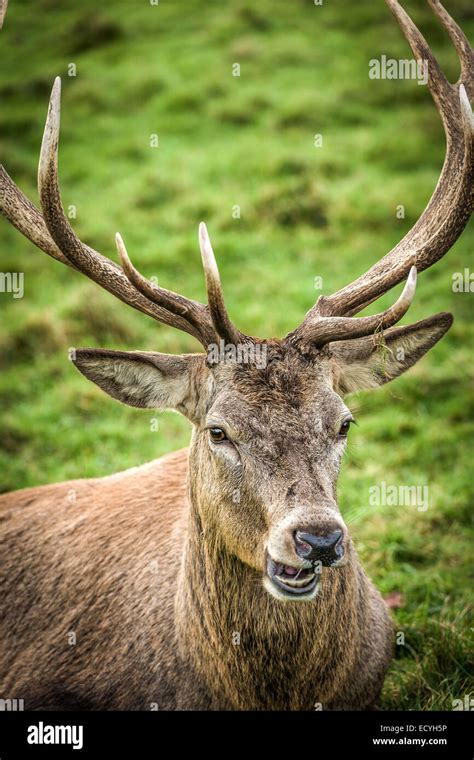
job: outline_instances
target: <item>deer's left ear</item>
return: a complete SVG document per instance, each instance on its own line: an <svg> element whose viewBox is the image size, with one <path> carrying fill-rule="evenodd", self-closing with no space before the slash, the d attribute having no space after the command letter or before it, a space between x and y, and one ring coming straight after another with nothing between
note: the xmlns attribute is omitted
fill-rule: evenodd
<svg viewBox="0 0 474 760"><path fill-rule="evenodd" d="M177 410L192 420L196 415L198 400L199 375L205 372L204 356L199 354L181 355L171 355L149 352L127 352L102 349L76 349L73 356L73 362L82 374L96 384L109 395L127 405L143 408L164 408Z"/></svg>
<svg viewBox="0 0 474 760"><path fill-rule="evenodd" d="M448 313L441 313L408 326L394 328L387 330L382 334L346 341L331 343L331 354L333 358L334 387L337 392L343 395L359 390L373 388L387 383L400 375L412 366L429 350L436 344L452 325L453 317Z"/></svg>

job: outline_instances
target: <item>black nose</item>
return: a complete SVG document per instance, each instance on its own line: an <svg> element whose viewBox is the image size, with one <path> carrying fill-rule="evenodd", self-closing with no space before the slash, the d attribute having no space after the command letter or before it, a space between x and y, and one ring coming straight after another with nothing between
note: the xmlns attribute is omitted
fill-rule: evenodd
<svg viewBox="0 0 474 760"><path fill-rule="evenodd" d="M295 541L296 551L299 556L310 561L319 562L324 566L329 566L344 556L344 549L342 543L342 531L338 529L327 535L317 535L309 533L297 531L295 535Z"/></svg>

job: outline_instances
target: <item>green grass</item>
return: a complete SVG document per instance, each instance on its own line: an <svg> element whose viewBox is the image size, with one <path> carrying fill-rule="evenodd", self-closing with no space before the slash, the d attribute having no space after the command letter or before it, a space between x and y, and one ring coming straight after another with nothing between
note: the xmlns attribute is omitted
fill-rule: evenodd
<svg viewBox="0 0 474 760"><path fill-rule="evenodd" d="M442 128L426 89L413 82L368 80L368 61L381 55L408 57L407 45L382 0L348 4L340 0L317 7L310 2L186 1L153 5L120 1L98 6L91 0L19 0L11 3L0 39L0 156L8 171L34 201L37 158L50 88L55 74L63 77L60 171L64 204L76 206L75 228L83 239L114 258L114 233L119 228L138 267L163 285L200 299L205 296L197 243L197 222L206 219L217 252L230 313L243 331L259 335L283 335L295 326L315 299L314 277L322 276L326 294L358 275L400 239L420 214L436 182L445 152ZM452 293L452 274L470 265L473 237L469 229L441 263L421 276L410 321L448 309L456 318L449 335L405 377L377 392L351 399L361 426L354 431L340 482L340 502L367 570L383 593L402 592L406 604L394 612L397 630L405 634L385 684L381 706L386 709L451 709L453 700L474 692L472 660L472 430L472 293ZM75 372L66 356L70 345L179 352L198 349L193 340L128 309L82 277L38 251L4 222L0 227L1 271L25 272L25 298L16 300L0 293L1 491L82 476L104 475L150 459L188 443L190 427L179 415L161 414L158 432L151 432L151 413L128 409L108 399ZM426 513L411 507L369 507L369 487L380 483L429 485L430 503ZM424 2L407 3L452 80L458 75L455 53ZM474 29L469 0L446 1L469 35ZM159 134L159 148L150 148L150 134ZM312 145L316 133L323 134L323 148ZM405 205L405 219L396 219L397 205ZM241 65L241 77L232 77L232 63ZM77 77L67 76L70 62L77 66ZM240 220L231 215L236 203L241 209Z"/></svg>

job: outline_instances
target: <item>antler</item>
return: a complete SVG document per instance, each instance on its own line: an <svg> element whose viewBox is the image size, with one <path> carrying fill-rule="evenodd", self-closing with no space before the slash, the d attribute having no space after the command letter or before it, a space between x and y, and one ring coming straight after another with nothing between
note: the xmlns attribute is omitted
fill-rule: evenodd
<svg viewBox="0 0 474 760"><path fill-rule="evenodd" d="M133 265L129 257L120 234L116 233L116 243L123 269L129 281L137 290L154 303L183 318L198 330L208 332L210 336L206 341L207 346L215 337L215 332L228 343L238 344L244 336L233 326L226 312L219 274L205 224L201 223L199 227L199 232L202 258L207 288L209 305L207 306L160 287L145 278ZM209 260L209 249L211 256Z"/></svg>
<svg viewBox="0 0 474 760"><path fill-rule="evenodd" d="M8 0L0 0L0 29L2 28L7 10Z"/></svg>
<svg viewBox="0 0 474 760"><path fill-rule="evenodd" d="M131 264L121 237L117 235L116 242L122 260L123 270L114 262L85 244L77 237L64 212L61 201L58 179L58 150L60 119L60 98L61 84L59 77L55 80L50 100L40 155L38 174L38 187L42 210L42 215L24 195L10 178L4 168L0 166L0 210L14 226L34 244L57 260L78 270L125 303L157 320L193 335L205 348L219 336L228 342L238 342L243 337L232 324L226 312L218 271L205 226L200 226L200 242L207 241L203 261L208 291L208 306L157 286L144 278Z"/></svg>
<svg viewBox="0 0 474 760"><path fill-rule="evenodd" d="M298 328L287 336L287 340L308 343L321 346L329 342L364 336L393 324L406 312L414 290L414 274L410 274L405 290L396 304L382 314L356 319L350 318L407 277L413 266L419 271L429 268L446 253L458 238L468 221L473 208L473 180L474 176L473 145L474 126L472 112L468 97L474 98L474 56L466 37L438 0L428 0L432 9L441 21L452 40L461 61L461 76L454 86L447 81L425 39L397 0L386 0L408 41L417 60L428 62L428 86L441 117L446 135L447 149L443 168L436 188L426 208L416 223L399 244L356 280L330 296L321 296Z"/></svg>
<svg viewBox="0 0 474 760"><path fill-rule="evenodd" d="M464 228L472 211L473 199L473 119L468 97L474 97L474 56L466 38L438 0L427 0L449 34L461 60L461 77L454 86L447 81L423 36L396 0L386 0L402 29L418 61L426 61L428 65L428 85L444 126L447 142L447 152L439 181L431 199L418 221L398 245L357 280L330 296L320 298L297 329L285 337L288 341L322 346L329 342L365 336L394 325L407 311L415 292L416 272L430 267L447 252ZM123 268L85 244L75 234L62 208L57 174L60 113L60 81L58 77L53 86L41 150L38 178L42 214L23 194L0 165L0 210L19 231L47 254L81 272L127 304L159 321L193 335L205 348L219 336L229 343L235 344L248 340L230 321L225 306L217 265L205 225L200 225L199 238L208 294L208 306L157 286L142 276L132 265L120 235L116 240ZM402 294L392 307L374 316L359 318L351 317L408 276L408 280Z"/></svg>

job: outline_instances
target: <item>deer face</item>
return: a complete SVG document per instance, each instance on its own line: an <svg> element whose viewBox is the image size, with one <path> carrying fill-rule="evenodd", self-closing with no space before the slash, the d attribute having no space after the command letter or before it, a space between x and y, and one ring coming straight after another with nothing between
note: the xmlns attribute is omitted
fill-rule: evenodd
<svg viewBox="0 0 474 760"><path fill-rule="evenodd" d="M343 399L345 392L382 385L408 368L443 335L451 322L449 314L386 333L384 345L371 337L328 346L308 352L288 341L258 342L267 349L265 363L225 361L212 366L204 354L177 356L138 352L130 353L101 350L77 350L75 360L77 368L112 396L134 407L175 408L190 419L194 426L190 457L190 483L192 507L198 511L203 530L214 545L261 573L266 590L281 600L310 600L315 596L323 566L337 567L349 562L352 550L348 533L337 504L336 483L353 415Z"/></svg>
<svg viewBox="0 0 474 760"><path fill-rule="evenodd" d="M208 400L194 431L190 467L202 477L193 478L194 503L198 505L204 529L216 533L229 551L263 574L264 587L273 595L281 599L309 600L315 595L322 566L339 566L346 562L350 549L346 528L336 502L336 485L341 459L345 449L352 414L334 387L331 359L320 356L309 358L294 349L276 344L267 346L267 365L225 363L210 370Z"/></svg>

